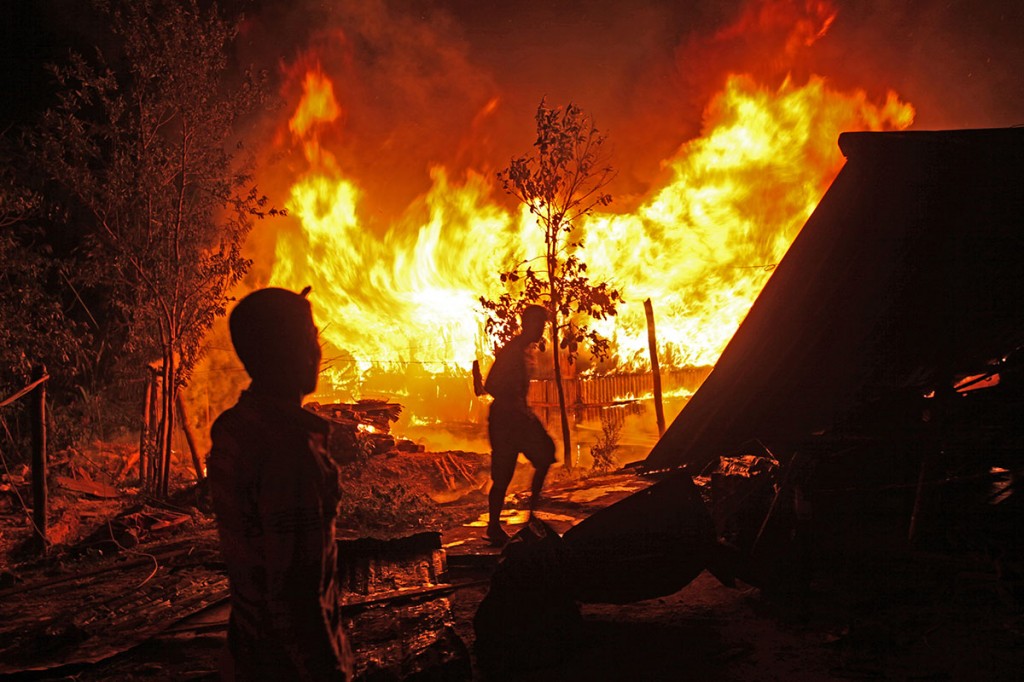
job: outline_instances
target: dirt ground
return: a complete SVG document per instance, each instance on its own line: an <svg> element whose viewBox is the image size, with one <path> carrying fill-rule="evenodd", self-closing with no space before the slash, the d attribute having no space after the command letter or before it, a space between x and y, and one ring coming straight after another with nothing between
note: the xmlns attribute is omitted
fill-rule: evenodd
<svg viewBox="0 0 1024 682"><path fill-rule="evenodd" d="M1024 680L1024 621L1021 617L1019 581L1001 571L999 563L980 557L955 557L915 553L816 555L810 590L797 594L771 593L740 582L730 589L706 572L674 595L626 605L582 605L583 641L558 662L541 669L516 672L512 680L670 680L791 681L876 679L881 680ZM153 569L144 556L168 557L153 582L181 579L182 591L196 581L187 571L203 571L213 590L218 567L211 520L197 517L194 522L157 534L129 552L89 554L19 569L18 594L0 588L0 622L13 623L38 613L38 619L59 622L59 612L90 608L97 592L106 592L103 603L137 587ZM72 680L214 680L224 639L224 607L215 605L181 621L170 615L151 637L97 663L17 675L17 679ZM463 519L442 533L449 555L453 627L472 652L474 642L473 619L498 557L484 546L476 522L484 500L470 496L448 508L449 517ZM557 481L553 485L546 519L561 532L581 518L645 485L631 474L614 474L587 479ZM94 596L79 600L73 591L74 581L51 587L50 597L28 586L99 570L110 576L88 587ZM474 662L473 679L486 679ZM54 594L71 602L61 606Z"/></svg>

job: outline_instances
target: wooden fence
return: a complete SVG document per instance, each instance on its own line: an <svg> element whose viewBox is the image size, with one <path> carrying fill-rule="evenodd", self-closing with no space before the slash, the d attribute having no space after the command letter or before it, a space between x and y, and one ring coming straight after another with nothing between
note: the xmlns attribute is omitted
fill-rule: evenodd
<svg viewBox="0 0 1024 682"><path fill-rule="evenodd" d="M46 399L46 384L50 378L44 366L39 366L34 370L31 383L0 402L0 408L6 407L26 396L30 396L30 411L32 427L32 461L31 465L33 496L32 520L35 540L40 550L45 551L48 545L47 528L47 428Z"/></svg>
<svg viewBox="0 0 1024 682"><path fill-rule="evenodd" d="M563 379L567 407L575 421L598 419L606 408L619 405L626 405L650 398L653 393L653 375L650 371L599 376L588 376ZM682 390L695 392L711 372L712 367L693 367L661 371L663 392L670 394ZM558 405L557 388L553 379L531 381L528 397L528 402L545 421L551 421L557 414Z"/></svg>

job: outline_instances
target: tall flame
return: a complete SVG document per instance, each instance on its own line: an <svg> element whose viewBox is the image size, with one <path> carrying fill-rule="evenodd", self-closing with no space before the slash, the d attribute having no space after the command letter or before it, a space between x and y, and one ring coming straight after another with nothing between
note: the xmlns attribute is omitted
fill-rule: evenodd
<svg viewBox="0 0 1024 682"><path fill-rule="evenodd" d="M831 91L819 77L799 87L787 80L776 90L760 87L749 77L733 75L705 111L705 135L683 145L669 163L673 179L630 215L597 216L588 226L587 257L594 270L607 273L623 286L628 302L651 298L659 315L658 334L668 357L662 361L677 365L713 365L773 270L843 164L836 141L841 131L903 129L913 123L914 109L891 92L882 106L873 105L862 91L846 94ZM644 309L626 305L620 317L603 326L604 335L614 338L621 362L642 366L647 362Z"/></svg>
<svg viewBox="0 0 1024 682"><path fill-rule="evenodd" d="M881 104L872 103L864 92L837 92L816 76L801 86L788 80L776 88L763 87L747 76L733 75L706 108L702 136L682 145L665 166L669 180L628 213L593 214L581 227L586 240L583 255L595 280L609 279L621 289L627 303L600 330L612 340L618 367L646 367L647 342L643 299L653 299L664 365L713 365L777 263L843 164L836 142L841 131L903 129L913 123L914 109L891 92ZM286 205L302 230L278 236L272 284L298 289L312 284L323 338L340 353L329 381L359 395L361 377L374 366L397 372L464 372L485 350L478 297L499 294L498 274L512 253L527 254L540 237L527 212L511 213L495 201L491 180L471 171L463 181L453 182L446 167L436 166L430 172L432 187L380 237L368 229L360 212L361 193L357 179L346 176L336 158L320 144L320 129L336 123L341 111L331 81L316 68L305 74L302 98L288 127L304 151L309 169L293 183Z"/></svg>

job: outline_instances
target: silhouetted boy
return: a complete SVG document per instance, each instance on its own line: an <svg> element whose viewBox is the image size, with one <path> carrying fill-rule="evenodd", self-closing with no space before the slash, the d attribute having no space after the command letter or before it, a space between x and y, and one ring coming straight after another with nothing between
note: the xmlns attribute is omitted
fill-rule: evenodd
<svg viewBox="0 0 1024 682"><path fill-rule="evenodd" d="M489 495L489 522L486 535L492 544L503 545L509 538L499 522L506 492L514 474L518 454L522 452L535 468L531 489L530 507L531 517L539 502L545 477L555 458L555 444L538 418L526 403L529 386L528 348L542 338L548 317L547 309L537 305L530 305L523 312L521 318L521 332L498 351L485 383L485 390L495 398L489 413L488 433L492 450L491 469L492 486Z"/></svg>
<svg viewBox="0 0 1024 682"><path fill-rule="evenodd" d="M321 355L309 302L301 295L283 289L269 288L253 292L238 303L228 318L232 343L252 381L235 406L222 413L212 427L212 448L207 465L222 552L230 581L231 611L227 642L233 669L223 671L228 680L343 680L351 677L351 655L341 627L334 530L339 498L338 470L326 452L328 422L301 408L301 399L315 390Z"/></svg>

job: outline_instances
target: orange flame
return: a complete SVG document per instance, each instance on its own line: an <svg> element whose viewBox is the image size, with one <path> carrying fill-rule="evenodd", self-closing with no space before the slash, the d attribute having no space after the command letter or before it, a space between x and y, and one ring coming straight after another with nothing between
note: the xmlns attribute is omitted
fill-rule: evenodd
<svg viewBox="0 0 1024 682"><path fill-rule="evenodd" d="M749 77L733 76L705 112L705 135L682 146L669 163L673 179L631 215L598 216L588 224L587 257L594 271L605 272L622 286L629 302L652 298L658 315L658 335L669 365L709 365L715 362L769 276L844 162L835 140L845 130L904 129L913 122L914 109L890 92L884 105L874 106L862 91L845 94L828 89L823 79L814 78L800 88L788 81L775 91L757 86ZM647 364L646 320L642 306L626 305L619 318L601 326L604 334L615 339L620 361L641 367Z"/></svg>
<svg viewBox="0 0 1024 682"><path fill-rule="evenodd" d="M863 91L837 92L816 76L801 86L787 80L779 88L765 88L746 76L733 75L706 109L702 136L684 144L665 164L670 179L629 213L593 215L581 227L586 237L583 257L594 280L610 279L627 299L618 317L602 322L599 329L614 342L616 367L648 367L644 298L654 301L663 366L713 365L777 263L843 164L836 140L842 131L902 129L913 123L914 109L891 92L882 104L872 103ZM311 284L323 339L339 353L320 386L359 396L366 373L375 367L398 373L467 373L473 360L489 355L477 298L499 294L498 274L512 256L537 252L540 233L525 210L513 215L495 201L492 182L471 171L462 182L452 182L445 166L431 168L432 188L380 237L368 230L360 211L361 192L357 180L344 175L332 154L320 146L319 127L335 124L341 112L330 80L317 68L306 72L301 100L288 128L305 153L309 170L292 184L286 205L302 231L278 235L272 284L297 289ZM490 115L499 104L493 99L480 115Z"/></svg>
<svg viewBox="0 0 1024 682"><path fill-rule="evenodd" d="M341 110L334 96L333 83L324 76L318 65L316 68L307 72L304 80L302 98L296 111L289 121L289 129L292 133L301 138L305 136L314 124L329 123L336 121L340 115Z"/></svg>
<svg viewBox="0 0 1024 682"><path fill-rule="evenodd" d="M317 65L306 72L303 83L303 93L297 109L288 122L288 128L297 139L302 140L306 158L312 164L329 168L335 173L339 172L334 157L321 146L319 134L321 127L334 123L340 118L342 110L335 97L333 84L322 72L320 66Z"/></svg>

